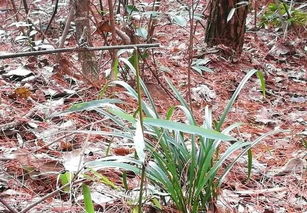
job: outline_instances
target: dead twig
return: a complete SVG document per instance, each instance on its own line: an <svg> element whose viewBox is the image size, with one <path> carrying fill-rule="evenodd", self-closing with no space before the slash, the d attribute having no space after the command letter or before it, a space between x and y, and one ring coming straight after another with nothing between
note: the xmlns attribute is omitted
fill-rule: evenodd
<svg viewBox="0 0 307 213"><path fill-rule="evenodd" d="M143 44L123 45L106 46L94 47L86 47L82 48L78 47L66 48L62 48L51 50L47 50L35 51L16 53L12 53L1 55L0 54L0 59L15 58L20 57L33 56L51 54L55 53L70 52L78 52L95 51L99 51L115 49L134 49L135 47L140 48L148 48L159 47L159 45L158 43L154 43L152 44Z"/></svg>
<svg viewBox="0 0 307 213"><path fill-rule="evenodd" d="M55 7L51 17L46 28L45 32L44 33L46 34L55 16L57 12L59 0L56 0L55 5Z"/></svg>
<svg viewBox="0 0 307 213"><path fill-rule="evenodd" d="M112 43L113 45L117 43L116 40L116 36L115 23L114 16L113 5L112 0L108 0L109 12L109 17L111 29L112 37ZM116 49L114 49L111 56L112 58L112 65L111 76L111 80L114 80L116 78L115 74L113 70L114 65L116 64L117 58L117 53Z"/></svg>
<svg viewBox="0 0 307 213"><path fill-rule="evenodd" d="M70 26L72 20L74 15L75 11L74 7L71 7L69 13L69 14L66 20L64 29L61 37L59 41L59 46L57 47L62 48L64 47L64 43L66 39Z"/></svg>
<svg viewBox="0 0 307 213"><path fill-rule="evenodd" d="M285 191L288 189L285 187L277 187L275 188L262 189L258 190L249 190L235 191L235 193L243 195L263 194L267 193L278 192Z"/></svg>

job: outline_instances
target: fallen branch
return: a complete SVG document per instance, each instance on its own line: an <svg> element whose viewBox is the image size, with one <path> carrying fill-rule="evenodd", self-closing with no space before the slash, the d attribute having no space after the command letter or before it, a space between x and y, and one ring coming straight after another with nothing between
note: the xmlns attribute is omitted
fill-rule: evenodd
<svg viewBox="0 0 307 213"><path fill-rule="evenodd" d="M94 47L84 47L82 48L78 47L66 48L62 48L50 50L44 50L27 52L13 53L6 54L0 55L0 59L15 58L20 57L33 56L49 54L67 52L79 52L92 51L96 51L118 49L125 49L144 48L148 48L159 47L159 45L158 43L155 43L151 44L141 44L121 45L108 46Z"/></svg>
<svg viewBox="0 0 307 213"><path fill-rule="evenodd" d="M278 187L276 188L261 189L259 190L249 190L235 191L235 193L243 195L261 194L274 192L278 192L287 190L287 188L285 187Z"/></svg>

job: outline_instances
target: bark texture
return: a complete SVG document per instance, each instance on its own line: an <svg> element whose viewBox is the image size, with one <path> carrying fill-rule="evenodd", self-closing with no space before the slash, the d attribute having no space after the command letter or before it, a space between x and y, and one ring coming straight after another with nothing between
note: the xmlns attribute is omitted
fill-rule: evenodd
<svg viewBox="0 0 307 213"><path fill-rule="evenodd" d="M90 35L89 13L89 7L90 3L89 0L75 0L75 13L76 33L76 37L77 41L84 40L87 46L92 46ZM82 70L83 75L93 78L97 79L98 77L98 65L93 52L85 51L87 52L79 52L78 55L79 61L81 62Z"/></svg>
<svg viewBox="0 0 307 213"><path fill-rule="evenodd" d="M246 19L248 11L248 6L240 6L238 9L237 3L241 2L241 0L211 0L210 7L210 13L207 25L206 37L205 40L209 46L217 45L222 44L233 49L236 53L241 54L244 40L245 28ZM227 22L227 18L232 8L237 8L233 16L229 22Z"/></svg>

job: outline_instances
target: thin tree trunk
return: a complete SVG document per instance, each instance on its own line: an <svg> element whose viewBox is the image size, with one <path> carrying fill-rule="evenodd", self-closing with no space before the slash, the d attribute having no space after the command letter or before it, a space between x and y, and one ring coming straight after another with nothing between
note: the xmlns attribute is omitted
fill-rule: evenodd
<svg viewBox="0 0 307 213"><path fill-rule="evenodd" d="M89 0L76 0L75 3L75 13L76 19L75 17L76 29L76 38L79 43L82 39L86 41L86 45L91 46L92 46L90 35L89 13L89 4L90 4ZM78 55L79 61L81 62L83 75L90 76L95 79L98 79L98 66L97 61L93 52L86 51L88 52L79 52Z"/></svg>
<svg viewBox="0 0 307 213"><path fill-rule="evenodd" d="M236 53L240 54L242 51L244 39L246 18L248 11L248 5L239 6L236 4L242 1L238 0L212 0L210 4L210 14L207 26L206 38L205 39L209 46L217 45L222 44L233 49ZM227 23L227 18L232 8L237 8L234 13L231 19Z"/></svg>

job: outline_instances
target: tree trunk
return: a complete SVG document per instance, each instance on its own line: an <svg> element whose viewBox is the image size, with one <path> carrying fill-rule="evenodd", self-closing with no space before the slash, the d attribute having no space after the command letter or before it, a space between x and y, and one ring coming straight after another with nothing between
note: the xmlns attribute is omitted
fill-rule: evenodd
<svg viewBox="0 0 307 213"><path fill-rule="evenodd" d="M205 41L206 41L209 46L217 45L222 44L233 49L237 54L241 54L244 40L246 18L248 11L248 5L236 5L242 0L211 0L210 11L210 15L208 21ZM234 13L231 19L227 23L227 18L232 8L237 8Z"/></svg>
<svg viewBox="0 0 307 213"><path fill-rule="evenodd" d="M90 35L89 12L89 7L90 3L89 0L76 0L75 3L75 8L76 14L75 12L76 34L76 38L79 43L81 39L84 41L86 45L91 46L92 46ZM79 61L81 62L82 70L83 75L88 76L89 76L96 79L98 78L98 66L97 62L95 58L94 52L87 51L85 52L79 52L78 55Z"/></svg>

